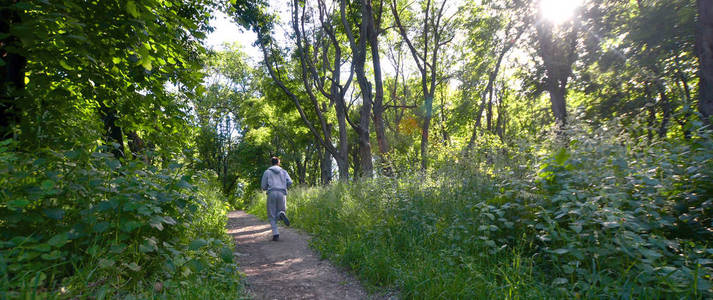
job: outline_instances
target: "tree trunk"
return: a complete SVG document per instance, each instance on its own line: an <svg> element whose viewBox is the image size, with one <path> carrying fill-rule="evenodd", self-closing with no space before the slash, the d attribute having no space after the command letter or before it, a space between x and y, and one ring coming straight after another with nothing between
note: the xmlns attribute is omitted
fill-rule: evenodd
<svg viewBox="0 0 713 300"><path fill-rule="evenodd" d="M555 119L556 127L558 134L562 135L567 124L566 100L567 88L567 82L572 72L572 68L576 55L577 36L576 26L572 25L569 29L565 36L556 38L549 23L544 22L536 26L539 45L538 51L543 61L545 69L545 88L549 92L552 112Z"/></svg>
<svg viewBox="0 0 713 300"><path fill-rule="evenodd" d="M504 103L503 103L505 98L504 94L499 97L498 101L497 110L497 118L495 124L495 133L499 136L500 140L504 142L504 128L505 118L504 113L505 115Z"/></svg>
<svg viewBox="0 0 713 300"><path fill-rule="evenodd" d="M0 45L4 46L0 50L0 58L4 63L0 68L0 140L11 136L13 131L13 126L19 122L21 111L17 106L18 104L17 97L25 88L25 67L27 63L27 59L19 53L7 52L6 49L10 48L21 49L21 42L15 37L9 35L11 26L21 22L19 15L14 11L4 6L0 11L0 35L8 35L0 41ZM16 3L17 0L11 2Z"/></svg>
<svg viewBox="0 0 713 300"><path fill-rule="evenodd" d="M655 125L656 121L655 102L653 101L653 97L650 90L650 86L647 82L645 85L645 92L647 101L646 108L648 112L647 127L647 137L650 142L654 141L653 140L653 129Z"/></svg>
<svg viewBox="0 0 713 300"><path fill-rule="evenodd" d="M698 109L703 118L704 124L711 125L713 114L713 2L709 0L697 0L698 10L699 14L697 27L696 46L700 64L699 69L700 82L699 86L700 87Z"/></svg>
<svg viewBox="0 0 713 300"><path fill-rule="evenodd" d="M383 105L384 91L379 49L378 34L379 26L374 21L374 14L373 7L370 0L362 0L362 12L365 16L361 19L366 22L367 35L368 41L372 56L372 63L374 75L374 81L375 91L373 107L374 127L376 135L379 151L382 156L389 151L389 146L386 138L383 115L385 109ZM383 2L379 7L383 9Z"/></svg>
<svg viewBox="0 0 713 300"><path fill-rule="evenodd" d="M679 123L682 128L684 134L684 138L688 141L691 137L691 130L689 125L690 115L691 94L687 76L684 74L682 69L680 65L678 55L675 60L677 68L678 77L682 85L682 88L684 92L682 96L683 100L684 113L683 118L679 119Z"/></svg>
<svg viewBox="0 0 713 300"><path fill-rule="evenodd" d="M360 150L357 144L352 147L351 155L352 157L352 166L353 174L352 174L354 178L358 178L361 173L360 170L361 165L360 158L360 154L359 152Z"/></svg>
<svg viewBox="0 0 713 300"><path fill-rule="evenodd" d="M327 185L331 182L332 178L332 157L330 153L323 148L320 152L320 169L321 185ZM341 167L340 169L339 168L341 174Z"/></svg>
<svg viewBox="0 0 713 300"><path fill-rule="evenodd" d="M104 126L106 132L105 135L105 141L108 146L111 147L111 151L117 159L125 157L124 156L125 151L123 143L123 135L120 127L116 123L118 119L117 115L117 111L113 108L108 107L104 102L100 100L99 102L100 106L100 113Z"/></svg>
<svg viewBox="0 0 713 300"><path fill-rule="evenodd" d="M362 2L362 11L360 31L360 38L357 40L352 32L351 25L347 19L346 12L346 0L340 1L340 11L342 23L349 41L353 56L352 65L360 88L362 99L362 105L360 111L360 117L359 124L352 124L352 125L358 136L361 173L356 173L367 177L371 177L373 173L373 168L370 141L370 123L373 99L371 85L366 77L365 66L368 29L366 26L374 20L364 13L364 5Z"/></svg>
<svg viewBox="0 0 713 300"><path fill-rule="evenodd" d="M488 132L492 132L492 128L493 108L493 96L492 98L493 92L492 88L489 93L486 114L486 129Z"/></svg>
<svg viewBox="0 0 713 300"><path fill-rule="evenodd" d="M147 143L141 138L138 135L135 131L130 131L127 135L127 142L133 159L140 159L144 161L144 163L149 164L149 158L147 152Z"/></svg>
<svg viewBox="0 0 713 300"><path fill-rule="evenodd" d="M426 110L422 126L421 144L420 149L421 153L421 169L425 171L427 169L429 161L428 149L428 145L430 126L431 121L432 117L432 109L433 95L427 95L425 102Z"/></svg>
<svg viewBox="0 0 713 300"><path fill-rule="evenodd" d="M558 130L562 130L566 125L567 121L566 104L566 88L558 86L552 86L548 89L549 95L550 93L551 108L557 124Z"/></svg>
<svg viewBox="0 0 713 300"><path fill-rule="evenodd" d="M663 86L659 86L659 92L663 115L660 127L658 133L660 138L664 138L666 136L668 129L668 124L670 119L671 111L671 107L670 102L666 94Z"/></svg>
<svg viewBox="0 0 713 300"><path fill-rule="evenodd" d="M304 154L304 158L298 158L295 163L296 163L297 170L298 176L298 180L299 184L304 185L306 182L306 170L308 165L309 157L308 158L309 153L307 150Z"/></svg>
<svg viewBox="0 0 713 300"><path fill-rule="evenodd" d="M442 137L444 145L449 146L449 137L448 132L446 126L446 122L445 101L445 97L442 91L440 97L441 102L440 105L441 109L440 114L441 118L440 123L441 123Z"/></svg>

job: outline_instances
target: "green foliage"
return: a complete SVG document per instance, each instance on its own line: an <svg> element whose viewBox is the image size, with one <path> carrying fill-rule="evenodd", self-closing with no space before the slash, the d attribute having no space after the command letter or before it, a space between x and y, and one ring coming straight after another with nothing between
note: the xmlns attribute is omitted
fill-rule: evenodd
<svg viewBox="0 0 713 300"><path fill-rule="evenodd" d="M18 113L13 116L17 122L11 129L25 149L35 149L47 144L68 147L86 147L103 138L110 123L123 129L124 133L136 132L165 156L181 151L190 131L186 127L186 102L176 95L191 97L201 92L198 87L202 80L199 56L204 50L199 41L208 29L209 9L212 1L31 1L9 2L2 5L3 12L16 13L21 21L10 24L9 36L19 39L18 46L8 50L23 56L29 61L24 71L27 84L25 89L12 104Z"/></svg>
<svg viewBox="0 0 713 300"><path fill-rule="evenodd" d="M232 260L232 242L224 232L226 208L220 196L211 191L215 179L202 174L191 174L176 162L164 169L144 165L140 162L122 163L109 154L99 152L69 151L62 152L48 151L30 155L12 150L13 144L5 140L0 151L0 183L3 187L0 203L0 262L3 297L13 298L36 293L41 297L87 297L122 296L174 295L188 297L205 293L215 296L231 294L240 290L239 274ZM207 283L206 289L189 290Z"/></svg>
<svg viewBox="0 0 713 300"><path fill-rule="evenodd" d="M710 244L713 212L710 205L713 193L710 183L713 178L713 141L706 135L697 135L688 143L639 143L620 131L595 130L591 133L572 131L568 148L562 149L555 145L509 152L490 146L481 148L459 166L443 167L429 175L404 176L398 179L378 178L374 180L292 191L288 196L288 209L294 224L314 234L313 245L322 255L350 268L370 284L398 288L405 298L706 298L713 296L713 249ZM256 198L253 212L264 215L264 199Z"/></svg>

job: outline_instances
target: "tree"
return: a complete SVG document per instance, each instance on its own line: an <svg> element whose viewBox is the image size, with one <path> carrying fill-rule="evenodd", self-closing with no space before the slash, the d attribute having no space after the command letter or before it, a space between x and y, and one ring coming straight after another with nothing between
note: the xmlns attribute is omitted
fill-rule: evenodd
<svg viewBox="0 0 713 300"><path fill-rule="evenodd" d="M538 22L536 27L538 46L538 52L542 60L545 72L544 86L550 96L551 107L553 115L555 119L558 132L562 133L567 123L567 107L566 103L567 89L567 84L572 74L572 66L577 58L578 32L577 20L576 18L559 26L553 26L553 24L546 22Z"/></svg>
<svg viewBox="0 0 713 300"><path fill-rule="evenodd" d="M397 0L393 0L390 4L395 24L402 38L407 45L421 78L421 88L423 96L423 112L421 130L421 143L420 147L421 157L421 169L426 170L428 163L428 150L429 132L432 115L434 96L439 77L439 55L442 48L454 39L453 16L446 16L445 11L447 0L442 1L439 5L436 1L427 0L423 3L419 3L421 7L418 20L410 20L408 25L403 18L405 14L402 10L410 10L411 7L401 7ZM406 27L416 24L424 24L419 33L411 27ZM420 51L417 46L421 47Z"/></svg>
<svg viewBox="0 0 713 300"><path fill-rule="evenodd" d="M465 49L475 55L465 56L470 58L466 65L467 70L462 73L463 88L470 89L477 83L481 81L482 74L487 74L487 83L482 91L481 101L474 115L475 121L470 138L465 151L470 151L474 147L478 132L481 126L482 115L487 106L487 118L488 130L492 130L492 110L495 82L499 74L505 57L521 38L525 32L529 24L526 5L519 1L505 1L504 3L492 2L485 8L481 4L469 3L469 19L465 22L468 32ZM501 124L497 121L496 127Z"/></svg>
<svg viewBox="0 0 713 300"><path fill-rule="evenodd" d="M2 13L11 17L2 19L3 49L8 55L10 64L3 63L11 76L2 79L2 110L13 115L5 120L15 123L17 138L25 149L30 150L49 144L67 147L91 147L100 138L118 158L125 156L124 136L131 133L154 142L163 156L169 156L187 142L187 134L186 96L199 93L198 85L202 79L198 58L203 49L199 42L208 30L209 9L210 2L201 0L187 1L172 0L153 5L140 5L135 2L96 1L88 3L84 1L23 1L3 2ZM24 84L24 92L8 94L9 89L21 90ZM12 98L12 107L6 106L7 100Z"/></svg>
<svg viewBox="0 0 713 300"><path fill-rule="evenodd" d="M699 85L700 93L698 105L698 109L701 114L706 125L712 125L711 117L713 117L713 4L711 1L697 0L698 12L698 16L696 40L697 53L699 60L699 73L700 83Z"/></svg>
<svg viewBox="0 0 713 300"><path fill-rule="evenodd" d="M344 63L341 53L341 47L333 30L331 11L327 11L323 2L319 2L320 24L312 27L316 30L324 29L322 37L329 36L318 41L325 43L321 50L312 52L304 27L306 4L295 1L291 7L291 23L297 48L296 52L299 62L301 72L300 81L309 106L314 113L319 131L303 106L305 101L296 87L289 87L287 83L291 80L285 73L283 63L281 50L276 48L271 33L273 25L273 17L263 12L265 3L238 3L233 6L233 12L236 18L240 23L256 32L258 36L258 44L262 50L265 65L271 77L280 88L294 103L303 121L315 138L335 159L339 168L340 180L347 180L349 175L348 158L348 146L346 136L346 104L343 99L351 82L351 74L345 83L341 82L340 77ZM326 114L328 108L327 104L335 109L338 121L338 128L340 137L338 147L333 147L331 134L332 126L328 122ZM321 69L316 67L310 53L324 53L320 61L325 61ZM328 51L332 46L335 53L332 66L328 66L329 58L324 51ZM329 99L328 103L321 102L318 93ZM330 91L324 89L327 81L329 82ZM318 72L323 72L321 77Z"/></svg>
<svg viewBox="0 0 713 300"><path fill-rule="evenodd" d="M370 40L369 36L375 33L374 23L370 8L364 0L360 3L362 19L360 23L358 43L352 28L352 25L347 17L346 8L347 5L346 0L340 0L340 11L341 21L348 39L352 54L352 69L356 73L357 81L360 87L362 101L361 105L359 123L351 122L350 123L358 135L360 161L361 165L360 171L363 176L371 177L373 170L370 140L370 124L373 100L371 84L366 77L365 63L367 55L367 41ZM380 95L383 100L383 87ZM376 58L378 61L378 52ZM380 78L380 71L378 75Z"/></svg>

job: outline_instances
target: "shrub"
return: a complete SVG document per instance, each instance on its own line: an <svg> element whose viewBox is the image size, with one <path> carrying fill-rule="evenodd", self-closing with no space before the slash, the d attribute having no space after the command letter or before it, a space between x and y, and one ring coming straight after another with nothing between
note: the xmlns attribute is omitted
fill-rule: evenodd
<svg viewBox="0 0 713 300"><path fill-rule="evenodd" d="M12 144L6 140L0 149L0 184L3 188L0 201L0 266L3 298L34 294L49 297L93 296L99 298L105 295L142 295L161 294L186 295L186 288L198 282L220 280L224 285L222 291L239 291L237 267L232 263L232 248L224 231L225 207L216 195L206 189L211 178L201 174L190 174L176 162L163 169L133 161L123 163L102 152L69 151L59 152L48 150L42 153L30 154L12 151ZM192 184L198 178L198 186Z"/></svg>

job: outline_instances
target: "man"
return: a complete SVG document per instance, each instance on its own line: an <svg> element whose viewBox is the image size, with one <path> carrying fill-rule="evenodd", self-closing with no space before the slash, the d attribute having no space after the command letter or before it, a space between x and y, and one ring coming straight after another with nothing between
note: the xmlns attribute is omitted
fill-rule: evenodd
<svg viewBox="0 0 713 300"><path fill-rule="evenodd" d="M287 227L291 224L285 213L286 207L286 198L287 190L292 184L292 180L286 171L280 167L280 160L276 157L272 157L271 160L272 166L265 171L262 177L261 183L261 187L267 194L267 215L272 228L273 237L273 241L278 241L279 237L279 233L277 225L277 219L282 220Z"/></svg>

